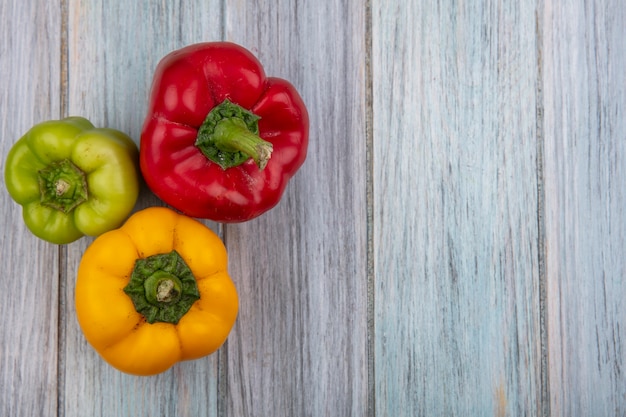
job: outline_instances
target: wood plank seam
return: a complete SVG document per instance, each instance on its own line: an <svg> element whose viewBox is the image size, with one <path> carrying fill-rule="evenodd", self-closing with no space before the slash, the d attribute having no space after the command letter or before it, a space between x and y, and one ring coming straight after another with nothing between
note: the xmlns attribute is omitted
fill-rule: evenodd
<svg viewBox="0 0 626 417"><path fill-rule="evenodd" d="M535 14L536 37L537 70L536 101L536 129L537 147L536 151L537 189L538 265L539 292L540 348L540 384L541 390L540 394L539 415L549 417L551 413L550 406L549 373L547 313L546 303L547 297L546 267L545 269L546 255L545 209L544 168L544 131L543 116L544 112L543 93L543 68L542 51L543 35L541 19L542 1L539 0Z"/></svg>
<svg viewBox="0 0 626 417"><path fill-rule="evenodd" d="M57 321L57 356L57 417L65 416L65 388L66 380L65 376L66 362L66 354L67 318L64 314L65 309L62 307L67 304L67 290L68 252L65 246L60 246L59 248L57 261L58 265L58 301L59 305L57 311L58 318ZM60 27L60 73L59 86L60 92L59 105L61 118L68 117L69 101L69 9L69 0L59 0L61 26Z"/></svg>
<svg viewBox="0 0 626 417"><path fill-rule="evenodd" d="M227 402L230 395L228 379L228 338L222 347L216 352L217 356L217 398L216 411L217 417L224 417L228 415L227 408ZM227 245L227 233L228 227L224 224L221 228L221 237L225 245ZM225 22L222 16L221 24L222 26L220 30L223 37L225 32Z"/></svg>
<svg viewBox="0 0 626 417"><path fill-rule="evenodd" d="M366 263L367 271L367 346L367 417L376 417L375 352L375 287L374 242L374 178L373 149L374 145L373 118L373 70L372 65L373 49L372 0L367 0L365 6L365 54L365 123L366 145L366 176L365 180L366 194L366 253L367 259Z"/></svg>

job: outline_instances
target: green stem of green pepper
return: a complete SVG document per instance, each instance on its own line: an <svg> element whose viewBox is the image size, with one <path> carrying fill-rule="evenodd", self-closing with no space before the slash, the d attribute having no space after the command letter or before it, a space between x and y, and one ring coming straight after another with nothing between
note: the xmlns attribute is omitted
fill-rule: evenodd
<svg viewBox="0 0 626 417"><path fill-rule="evenodd" d="M88 199L88 188L85 174L75 165L67 159L54 162L38 172L38 179L40 191L40 200L42 205L50 207L65 213L69 212Z"/></svg>

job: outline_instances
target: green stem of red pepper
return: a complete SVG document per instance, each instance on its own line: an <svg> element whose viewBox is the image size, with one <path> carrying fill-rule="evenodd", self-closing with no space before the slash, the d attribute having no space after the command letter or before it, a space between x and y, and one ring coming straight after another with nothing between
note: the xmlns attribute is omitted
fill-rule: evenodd
<svg viewBox="0 0 626 417"><path fill-rule="evenodd" d="M205 156L225 169L237 166L252 158L260 169L264 168L269 160L273 149L272 144L259 137L258 116L242 107L225 99L209 113L199 130L195 144Z"/></svg>
<svg viewBox="0 0 626 417"><path fill-rule="evenodd" d="M40 200L42 205L67 213L88 199L88 189L85 174L75 165L67 159L52 163L38 172L38 178L40 193L41 195Z"/></svg>

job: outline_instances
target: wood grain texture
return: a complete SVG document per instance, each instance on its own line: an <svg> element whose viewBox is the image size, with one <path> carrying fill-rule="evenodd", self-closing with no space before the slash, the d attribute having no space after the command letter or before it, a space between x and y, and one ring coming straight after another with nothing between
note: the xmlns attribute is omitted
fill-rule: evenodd
<svg viewBox="0 0 626 417"><path fill-rule="evenodd" d="M625 260L626 194L626 4L618 0L455 1L350 0L242 1L7 0L0 2L0 164L13 143L36 122L79 114L99 125L127 131L138 143L152 75L158 60L169 52L192 42L224 39L240 43L258 55L268 74L288 79L299 89L310 111L311 125L309 156L276 208L250 223L226 226L205 222L223 237L229 250L229 268L240 295L240 315L226 345L210 358L179 364L157 377L141 378L122 374L103 362L84 339L76 321L73 294L77 266L92 237L62 247L48 244L32 236L23 224L20 209L4 190L0 195L0 253L6 265L0 280L0 416L379 416L626 416ZM144 188L136 209L164 204Z"/></svg>
<svg viewBox="0 0 626 417"><path fill-rule="evenodd" d="M0 210L2 221L2 232L0 236L0 255L3 262L3 270L0 279L0 316L2 320L0 327L0 416L14 416L55 415L57 408L58 284L59 280L58 247L40 240L30 233L23 223L21 208L10 199L3 182L0 200ZM0 73L2 77L0 84L0 151L2 161L0 167L4 175L4 159L12 145L36 123L45 120L59 118L60 106L59 93L60 67L60 11L49 4L37 5L36 1L17 1L3 1L0 5Z"/></svg>
<svg viewBox="0 0 626 417"><path fill-rule="evenodd" d="M624 281L626 270L626 189L624 183L626 176L626 50L623 43L626 38L626 6L620 1L570 1L565 3L547 2L543 8L543 44L545 161L547 276L549 324L549 350L551 410L553 416L575 416L582 415L609 416L626 415L626 338L624 334L626 323L626 285Z"/></svg>
<svg viewBox="0 0 626 417"><path fill-rule="evenodd" d="M540 352L536 138L536 110L537 68L534 2L509 3L481 1L473 2L446 1L435 4L424 2L372 1L374 145L373 152L375 309L375 358L376 416L401 416L538 415L541 397Z"/></svg>
<svg viewBox="0 0 626 417"><path fill-rule="evenodd" d="M93 1L71 0L68 9L68 113L86 116L97 126L107 126L126 132L138 143L142 124L146 114L149 91L155 66L162 57L173 50L194 42L220 39L223 24L219 2L164 2L143 1L130 3L122 1ZM122 374L105 363L86 342L75 319L74 298L74 282L79 262L85 249L92 240L86 238L66 248L63 262L65 285L63 309L64 327L64 349L61 357L63 365L60 376L62 396L61 416L89 416L104 415L127 416L213 416L217 414L218 402L218 354L200 360L178 364L169 371L156 377L144 378ZM163 204L145 188L135 209ZM205 222L218 231L216 225Z"/></svg>
<svg viewBox="0 0 626 417"><path fill-rule="evenodd" d="M287 78L299 90L309 110L311 122L310 143L307 161L290 184L280 204L262 217L249 223L226 226L226 240L231 256L232 273L240 290L241 304L240 316L228 344L227 376L229 393L225 409L226 416L365 416L367 404L367 303L365 165L365 15L364 2L316 1L287 1L233 2L226 9L226 37L256 52L269 75Z"/></svg>

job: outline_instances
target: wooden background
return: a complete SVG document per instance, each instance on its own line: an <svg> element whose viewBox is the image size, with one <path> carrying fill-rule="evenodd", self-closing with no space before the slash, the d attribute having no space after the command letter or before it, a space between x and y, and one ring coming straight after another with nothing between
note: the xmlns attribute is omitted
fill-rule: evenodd
<svg viewBox="0 0 626 417"><path fill-rule="evenodd" d="M276 209L257 219L237 226L206 223L223 237L230 253L230 272L240 292L240 316L226 344L211 357L181 364L156 377L142 378L123 374L104 364L83 338L75 318L73 291L78 262L91 237L63 247L39 241L23 226L20 209L3 189L0 197L2 273L0 283L0 415L5 416L563 416L626 416L626 127L626 4L621 0L475 0L259 0L161 0L1 0L0 5L0 147L2 162L11 145L36 122L81 114L96 124L125 131L138 141L154 66L164 54L193 42L224 39L242 44L258 55L268 74L289 79L299 89L309 109L311 120L309 156ZM136 209L161 203L145 189Z"/></svg>

